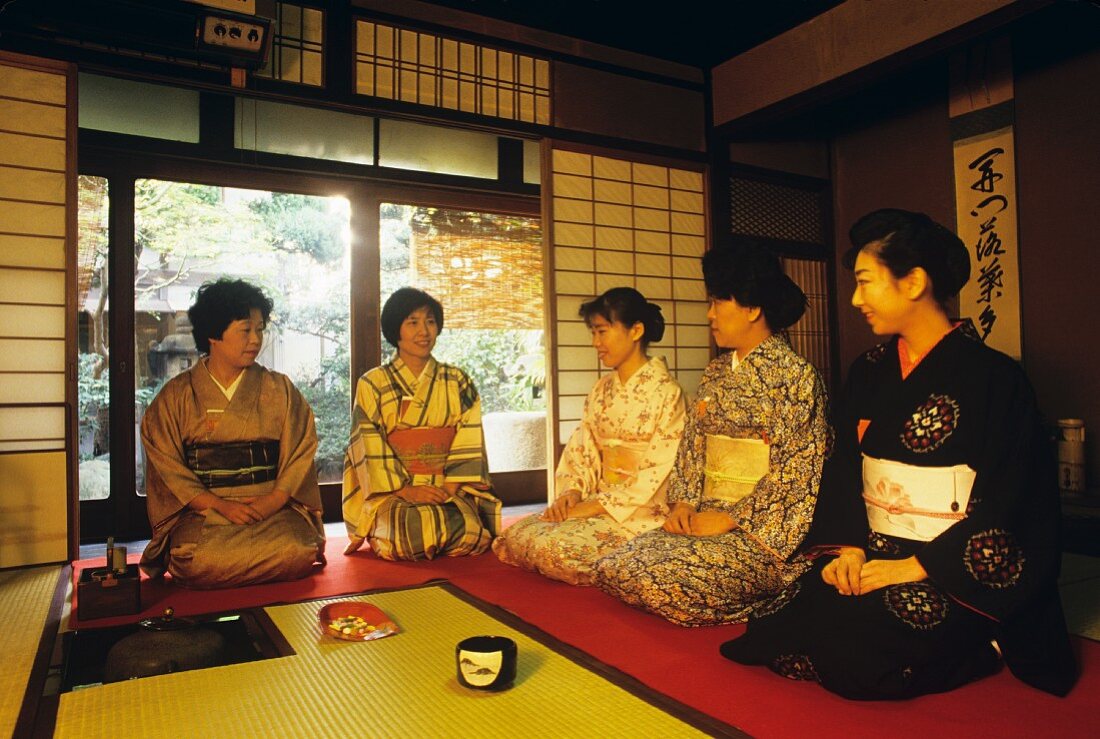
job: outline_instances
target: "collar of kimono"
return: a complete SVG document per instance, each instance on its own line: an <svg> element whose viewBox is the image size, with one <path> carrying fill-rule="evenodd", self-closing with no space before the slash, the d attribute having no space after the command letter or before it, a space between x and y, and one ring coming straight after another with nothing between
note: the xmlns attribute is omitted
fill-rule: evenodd
<svg viewBox="0 0 1100 739"><path fill-rule="evenodd" d="M744 361L755 353L763 353L769 346L778 341L783 341L784 337L779 333L772 333L753 348L743 357L739 356L737 350L730 351L731 357L731 366L734 370Z"/></svg>
<svg viewBox="0 0 1100 739"><path fill-rule="evenodd" d="M898 336L898 354L901 377L904 381L916 368L943 340L947 336L957 329L962 323L956 322L942 335L936 341L936 342L914 360L909 360L909 350L908 345L902 337Z"/></svg>
<svg viewBox="0 0 1100 739"><path fill-rule="evenodd" d="M209 377L226 398L227 400L231 400L236 392L242 380L246 373L247 368L241 370L233 382L227 387L222 385L209 369L206 360L202 360L201 362Z"/></svg>
<svg viewBox="0 0 1100 739"><path fill-rule="evenodd" d="M410 390L415 392L419 384L421 378L433 376L436 371L437 363L434 357L430 357L421 372L419 377L415 376L412 370L396 353L391 363L399 377L408 384Z"/></svg>
<svg viewBox="0 0 1100 739"><path fill-rule="evenodd" d="M641 366L624 382L619 379L617 372L613 373L615 377L616 384L624 387L631 384L658 373L659 369L664 368L667 374L667 366L663 357L651 357Z"/></svg>

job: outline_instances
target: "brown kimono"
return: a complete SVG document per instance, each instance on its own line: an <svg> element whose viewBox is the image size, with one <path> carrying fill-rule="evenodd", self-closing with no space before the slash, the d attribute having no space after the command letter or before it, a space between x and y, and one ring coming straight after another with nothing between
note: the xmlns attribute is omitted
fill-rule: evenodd
<svg viewBox="0 0 1100 739"><path fill-rule="evenodd" d="M199 588L231 587L270 581L298 579L309 575L315 563L324 561L324 532L321 521L321 503L314 460L317 444L313 415L305 400L287 377L256 364L246 369L232 400L228 400L201 361L165 384L143 416L141 435L146 458L147 509L154 534L141 559L142 569L155 578L167 571L181 584ZM277 489L291 493L287 506L263 521L247 525L235 525L211 509L200 512L188 508L189 502L205 491L227 499L267 494ZM256 449L251 465L222 469L216 464L220 450L247 447Z"/></svg>

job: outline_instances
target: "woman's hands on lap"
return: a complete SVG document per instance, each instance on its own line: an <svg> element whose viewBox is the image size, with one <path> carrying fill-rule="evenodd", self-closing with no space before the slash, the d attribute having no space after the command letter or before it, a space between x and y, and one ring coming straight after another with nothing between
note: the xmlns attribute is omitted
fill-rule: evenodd
<svg viewBox="0 0 1100 739"><path fill-rule="evenodd" d="M430 485L409 485L394 493L400 498L410 503L419 504L441 504L447 501L453 495L442 488Z"/></svg>
<svg viewBox="0 0 1100 739"><path fill-rule="evenodd" d="M245 500L218 499L217 503L211 504L208 508L212 509L234 524L243 525L258 523L266 517L259 511Z"/></svg>
<svg viewBox="0 0 1100 739"><path fill-rule="evenodd" d="M888 585L922 581L927 578L927 573L915 556L899 560L879 559L868 561L862 549L845 547L841 549L839 555L831 562L824 567L821 574L824 581L833 586L843 595L865 595Z"/></svg>
<svg viewBox="0 0 1100 739"><path fill-rule="evenodd" d="M241 498L240 501L246 504L259 514L260 518L255 521L249 521L248 523L258 522L258 520L264 520L275 514L285 506L289 500L289 494L278 490L276 490L269 494Z"/></svg>
<svg viewBox="0 0 1100 739"><path fill-rule="evenodd" d="M730 532L735 526L735 521L727 514L720 511L702 511L692 516L690 523L690 534L698 537L715 536Z"/></svg>
<svg viewBox="0 0 1100 739"><path fill-rule="evenodd" d="M570 519L579 518L587 518L606 513L607 511L598 500L593 498L587 500L581 501L574 505L569 511L566 517Z"/></svg>
<svg viewBox="0 0 1100 739"><path fill-rule="evenodd" d="M735 522L728 514L718 511L708 511L698 512L694 506L688 503L681 501L674 504L662 528L667 532L675 534L694 536L715 536L729 532L736 526Z"/></svg>
<svg viewBox="0 0 1100 739"><path fill-rule="evenodd" d="M681 501L674 504L662 527L664 531L675 534L690 535L692 532L692 520L697 514L695 507L688 503Z"/></svg>
<svg viewBox="0 0 1100 739"><path fill-rule="evenodd" d="M920 581L927 578L927 573L916 557L912 556L901 560L873 560L864 564L860 572L860 594L866 594L889 585Z"/></svg>
<svg viewBox="0 0 1100 739"><path fill-rule="evenodd" d="M862 595L861 584L861 572L866 563L866 554L862 549L851 547L845 547L840 549L837 557L826 565L821 572L821 576L826 583L833 586L843 595Z"/></svg>
<svg viewBox="0 0 1100 739"><path fill-rule="evenodd" d="M542 519L549 522L559 522L563 521L570 516L570 511L581 501L581 494L577 491L568 491L550 504L541 516Z"/></svg>

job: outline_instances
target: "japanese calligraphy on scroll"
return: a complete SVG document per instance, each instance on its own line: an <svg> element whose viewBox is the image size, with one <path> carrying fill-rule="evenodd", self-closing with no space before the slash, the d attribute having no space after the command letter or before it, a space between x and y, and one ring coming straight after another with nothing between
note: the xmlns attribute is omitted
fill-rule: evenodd
<svg viewBox="0 0 1100 739"><path fill-rule="evenodd" d="M954 141L954 166L957 222L957 233L969 250L971 261L970 280L960 293L960 316L970 318L988 345L1018 359L1021 355L1021 331L1016 184L1012 126Z"/></svg>

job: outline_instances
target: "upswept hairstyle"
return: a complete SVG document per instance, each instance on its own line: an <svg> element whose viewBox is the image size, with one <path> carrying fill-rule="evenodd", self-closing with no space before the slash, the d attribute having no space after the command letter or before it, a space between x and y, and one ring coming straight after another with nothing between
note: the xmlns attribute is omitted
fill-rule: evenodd
<svg viewBox="0 0 1100 739"><path fill-rule="evenodd" d="M889 270L896 279L902 278L915 268L922 267L931 279L933 296L941 306L950 298L957 294L970 278L970 260L968 251L958 236L923 213L894 209L880 209L867 214L854 223L849 232L852 247L844 254L843 265L853 270L858 254L871 243L881 242L877 248L870 250Z"/></svg>
<svg viewBox="0 0 1100 739"><path fill-rule="evenodd" d="M230 323L249 318L254 308L259 310L266 326L273 308L273 302L257 287L243 280L223 277L203 284L197 291L194 302L187 312L192 328L192 333L198 352L209 355L211 339L221 339Z"/></svg>
<svg viewBox="0 0 1100 739"><path fill-rule="evenodd" d="M414 311L427 307L435 318L439 331L442 331L444 324L444 312L441 303L427 293L418 289L410 287L402 287L395 291L387 300L383 307L380 320L383 335L387 342L396 348L400 339L400 329L402 324Z"/></svg>
<svg viewBox="0 0 1100 739"><path fill-rule="evenodd" d="M605 292L598 297L581 305L578 314L590 327L592 318L598 315L610 322L617 322L629 328L636 323L642 323L644 331L641 341L644 350L651 342L659 342L664 335L665 324L660 306L650 302L636 289L628 287L616 287Z"/></svg>
<svg viewBox="0 0 1100 739"><path fill-rule="evenodd" d="M773 252L756 242L741 242L735 245L717 247L703 255L702 268L707 292L711 297L724 300L734 299L739 305L747 307L759 307L769 328L774 332L790 327L801 318L808 304L804 292L784 273L779 259Z"/></svg>

